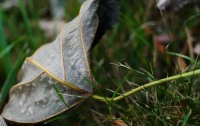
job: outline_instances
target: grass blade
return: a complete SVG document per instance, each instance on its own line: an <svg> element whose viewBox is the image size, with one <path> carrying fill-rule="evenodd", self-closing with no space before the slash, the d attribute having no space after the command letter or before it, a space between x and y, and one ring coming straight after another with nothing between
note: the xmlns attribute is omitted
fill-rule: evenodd
<svg viewBox="0 0 200 126"><path fill-rule="evenodd" d="M185 114L185 116L183 120L182 126L186 126L189 118L192 112L191 108L186 116Z"/></svg>
<svg viewBox="0 0 200 126"><path fill-rule="evenodd" d="M122 86L126 81L126 80L132 71L130 71L123 79L118 86L113 95L111 99L111 103L121 88Z"/></svg>
<svg viewBox="0 0 200 126"><path fill-rule="evenodd" d="M173 52L171 52L167 51L168 54L180 57L188 60L189 61L194 62L194 59L190 58L190 57L179 53Z"/></svg>
<svg viewBox="0 0 200 126"><path fill-rule="evenodd" d="M30 38L31 44L30 44L33 49L36 49L38 47L34 37L33 35L32 28L29 21L27 12L26 11L24 4L22 0L19 0L19 8L23 18L25 27L28 34Z"/></svg>
<svg viewBox="0 0 200 126"><path fill-rule="evenodd" d="M5 36L3 24L2 17L2 12L0 9L0 52L5 48L7 47L6 37ZM8 75L11 69L12 69L12 65L10 57L10 53L8 52L7 54L3 56L3 65L5 69L6 74Z"/></svg>
<svg viewBox="0 0 200 126"><path fill-rule="evenodd" d="M69 109L70 107L65 101L61 93L58 88L57 88L54 84L53 87L57 94L60 100L61 100Z"/></svg>
<svg viewBox="0 0 200 126"><path fill-rule="evenodd" d="M10 50L15 46L20 43L23 42L24 38L25 40L25 36L23 36L18 39L14 41L9 45L7 47L0 51L0 58L2 58L6 56L8 53L9 55Z"/></svg>
<svg viewBox="0 0 200 126"><path fill-rule="evenodd" d="M22 63L23 65L24 60L27 55L28 54L24 53L24 50L22 50L19 55L19 59L18 57L17 62L13 68L8 75L5 82L4 83L2 88L0 92L0 107L2 107L3 103L4 105L5 100L8 95L10 89L15 83L16 77L18 72L21 67Z"/></svg>

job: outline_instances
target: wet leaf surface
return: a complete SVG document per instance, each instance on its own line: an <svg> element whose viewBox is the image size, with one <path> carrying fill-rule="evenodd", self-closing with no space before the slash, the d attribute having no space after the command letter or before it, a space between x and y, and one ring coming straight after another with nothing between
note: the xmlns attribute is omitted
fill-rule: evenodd
<svg viewBox="0 0 200 126"><path fill-rule="evenodd" d="M0 116L0 126L7 126L3 118Z"/></svg>
<svg viewBox="0 0 200 126"><path fill-rule="evenodd" d="M21 71L22 77L21 81L10 90L10 94L9 101L3 111L2 116L6 119L14 122L27 123L35 123L47 120L48 119L65 111L81 102L93 93L92 78L88 56L90 51L91 45L94 39L98 24L98 18L96 13L98 6L98 0L88 0L83 3L79 15L73 20L65 25L60 33L55 40L51 43L44 45L37 50L32 56L26 59L22 67ZM64 99L65 103L62 103Z"/></svg>

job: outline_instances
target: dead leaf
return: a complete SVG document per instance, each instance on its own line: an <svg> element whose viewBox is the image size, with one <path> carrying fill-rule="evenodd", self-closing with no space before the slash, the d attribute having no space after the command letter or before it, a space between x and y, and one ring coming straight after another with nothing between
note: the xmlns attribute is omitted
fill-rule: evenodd
<svg viewBox="0 0 200 126"><path fill-rule="evenodd" d="M125 121L119 120L115 120L114 122L115 126L129 126L125 123L123 122Z"/></svg>
<svg viewBox="0 0 200 126"><path fill-rule="evenodd" d="M191 2L195 2L192 0L159 0L158 4L157 5L158 8L163 11L177 11L182 8L186 5Z"/></svg>
<svg viewBox="0 0 200 126"><path fill-rule="evenodd" d="M154 35L154 44L156 49L162 54L166 53L165 52L165 48L164 44L166 41L162 39L167 39L161 35ZM164 42L163 43L163 41L164 41Z"/></svg>
<svg viewBox="0 0 200 126"><path fill-rule="evenodd" d="M187 68L187 64L185 60L183 58L179 57L178 56L177 61L178 67L177 65L178 68L177 69L181 71L179 72L184 72Z"/></svg>
<svg viewBox="0 0 200 126"><path fill-rule="evenodd" d="M60 33L55 40L51 43L44 45L37 50L32 56L26 59L23 65L21 70L22 76L22 80L10 90L9 101L5 107L3 111L2 116L6 119L10 121L22 123L37 123L48 119L63 112L85 100L89 96L93 94L93 87L91 83L93 77L90 70L89 58L88 57L90 50L92 42L93 42L98 25L98 17L96 13L98 6L98 0L88 0L83 3L79 15L73 20L65 25Z"/></svg>

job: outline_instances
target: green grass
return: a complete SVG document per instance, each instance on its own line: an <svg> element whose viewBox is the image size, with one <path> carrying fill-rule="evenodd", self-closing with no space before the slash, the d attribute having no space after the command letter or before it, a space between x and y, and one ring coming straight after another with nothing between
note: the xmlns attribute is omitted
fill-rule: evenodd
<svg viewBox="0 0 200 126"><path fill-rule="evenodd" d="M0 40L0 52L3 52L4 49L7 48L8 45L7 42L4 29L3 24L3 17L1 9L0 11L0 35L1 33ZM10 57L11 57L9 52L3 56L4 58L3 62L2 60L3 64L3 69L1 70L5 69L4 70L7 76L8 74L12 68L12 65Z"/></svg>
<svg viewBox="0 0 200 126"><path fill-rule="evenodd" d="M99 85L96 94L113 99L107 103L91 98L74 110L74 108L48 121L46 125L55 121L61 125L66 126L76 125L74 126L115 126L118 122L122 121L129 126L196 126L200 125L200 85L199 76L192 76L173 81L169 81L163 84L142 90L118 101L114 101L114 97L119 96L144 84L149 83L167 77L182 73L181 68L177 61L178 58L182 58L186 64L188 72L196 69L200 69L200 64L198 55L194 55L194 59L189 56L189 51L183 54L182 51L186 43L185 25L190 29L194 29L200 21L199 15L199 11L190 9L188 13L183 14L180 12L173 15L165 14L161 15L159 11L155 8L155 1L151 0L147 1L143 0L139 1L127 1L121 0L121 12L119 21L110 32L109 30L99 43L93 50L91 56L92 72ZM17 82L17 74L23 60L28 51L30 56L40 45L51 41L55 38L46 38L44 34L40 29L37 22L43 17L43 9L48 6L47 1L34 2L29 0L27 8L21 2L19 7L9 11L0 10L0 90L1 97L0 102L1 107L5 104L8 97L8 92L11 86ZM154 35L158 35L163 33L170 33L176 36L176 39L166 44L162 44L167 47L163 55L157 48L154 39ZM77 0L68 0L66 6L66 15L65 20L69 21L77 15L79 10L80 4ZM197 30L196 37L198 37L199 30Z"/></svg>

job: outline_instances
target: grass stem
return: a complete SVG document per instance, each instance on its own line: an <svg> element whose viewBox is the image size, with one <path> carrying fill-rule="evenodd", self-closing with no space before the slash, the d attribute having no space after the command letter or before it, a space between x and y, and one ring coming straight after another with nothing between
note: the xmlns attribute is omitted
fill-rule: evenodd
<svg viewBox="0 0 200 126"><path fill-rule="evenodd" d="M167 82L176 80L181 79L187 77L188 77L200 74L200 69L193 71L177 75L169 77L155 81L142 85L123 94L119 96L112 98L114 99L110 98L106 98L98 95L93 95L92 97L97 100L104 102L117 101L122 99L133 94L137 92L145 89L148 88L163 84Z"/></svg>

